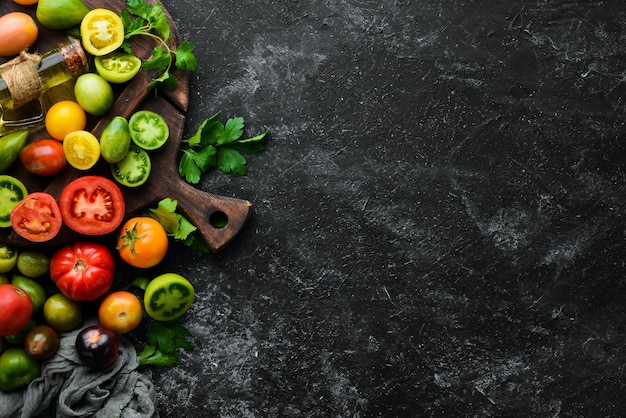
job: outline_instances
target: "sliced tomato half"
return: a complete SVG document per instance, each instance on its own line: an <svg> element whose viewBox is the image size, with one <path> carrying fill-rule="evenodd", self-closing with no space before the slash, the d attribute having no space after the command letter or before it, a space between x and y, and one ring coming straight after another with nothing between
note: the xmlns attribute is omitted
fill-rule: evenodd
<svg viewBox="0 0 626 418"><path fill-rule="evenodd" d="M44 192L35 192L28 195L16 206L13 209L10 216L11 224L16 233L26 239L35 242L45 242L55 237L61 229L62 223L62 218L58 204L53 196Z"/></svg>
<svg viewBox="0 0 626 418"><path fill-rule="evenodd" d="M83 176L69 183L64 189L61 195L59 204L63 221L69 228L81 234L88 235L100 235L110 233L119 227L125 215L125 203L121 190L112 180L99 176Z"/></svg>

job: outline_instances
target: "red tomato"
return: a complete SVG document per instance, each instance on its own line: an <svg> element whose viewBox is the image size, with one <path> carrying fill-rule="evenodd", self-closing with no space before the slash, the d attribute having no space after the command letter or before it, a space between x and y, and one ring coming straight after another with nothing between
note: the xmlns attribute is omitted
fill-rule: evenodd
<svg viewBox="0 0 626 418"><path fill-rule="evenodd" d="M122 193L118 186L112 181L100 176L83 176L69 183L64 189L60 198L60 208L63 220L68 227L77 232L86 235L100 235L112 232L121 224L125 214L125 205Z"/></svg>
<svg viewBox="0 0 626 418"><path fill-rule="evenodd" d="M78 242L57 250L52 256L50 264L50 276L62 293L68 298L75 301L93 301L105 294L111 288L114 277L114 260L106 246L97 243L83 242Z"/></svg>
<svg viewBox="0 0 626 418"><path fill-rule="evenodd" d="M32 301L26 292L20 288L12 284L2 284L0 287L0 336L7 336L15 334L21 331L28 323L31 318L33 310Z"/></svg>
<svg viewBox="0 0 626 418"><path fill-rule="evenodd" d="M10 217L11 225L16 233L26 239L35 242L42 242L47 241L55 237L58 233L62 225L62 219L58 204L52 195L44 192L35 192L26 196L12 211Z"/></svg>
<svg viewBox="0 0 626 418"><path fill-rule="evenodd" d="M20 153L20 159L27 171L36 175L49 176L56 174L64 168L66 164L66 160L62 145L59 141L52 139L41 139L33 142L22 149Z"/></svg>

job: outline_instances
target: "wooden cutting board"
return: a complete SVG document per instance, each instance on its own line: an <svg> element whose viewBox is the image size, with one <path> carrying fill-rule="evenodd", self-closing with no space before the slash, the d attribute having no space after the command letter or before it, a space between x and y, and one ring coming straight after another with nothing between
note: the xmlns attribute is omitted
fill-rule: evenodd
<svg viewBox="0 0 626 418"><path fill-rule="evenodd" d="M120 186L125 198L127 216L139 213L143 209L165 198L177 199L179 210L194 223L211 250L217 252L232 240L244 225L250 213L251 203L246 200L220 196L199 190L187 183L178 173L179 148L182 138L188 101L188 75L186 71L174 70L179 86L173 91L166 88L149 91L145 89L152 75L143 71L127 84L116 86L116 101L108 113L99 118L89 117L87 129L98 137L111 118L118 115L128 118L138 109L150 109L160 114L167 120L170 130L170 138L164 147L151 153L152 171L147 183L137 188L127 188ZM109 165L101 160L94 168L83 172L68 166L60 173L51 179L37 177L30 174L17 162L9 173L23 181L29 192L44 190L58 199L65 185L74 179L83 175L102 175L112 179ZM0 242L18 246L56 247L82 238L65 226L58 235L47 243L34 244L21 238L9 228L0 231ZM43 53L56 47L67 40L67 33L46 29L39 24L40 31L37 43L30 48L30 52ZM132 39L134 54L143 59L148 58L156 44L149 37L136 37ZM102 7L118 12L127 5L125 0L83 0L89 9ZM36 6L21 6L11 1L0 2L0 14L15 11L24 11L35 18ZM47 97L56 100L67 98L72 99L72 81L46 92ZM168 13L174 47L182 42L178 30ZM48 136L44 128L31 133L30 140ZM214 222L215 218L228 220L225 226ZM0 63L8 61L0 56ZM154 4L155 0L146 0Z"/></svg>

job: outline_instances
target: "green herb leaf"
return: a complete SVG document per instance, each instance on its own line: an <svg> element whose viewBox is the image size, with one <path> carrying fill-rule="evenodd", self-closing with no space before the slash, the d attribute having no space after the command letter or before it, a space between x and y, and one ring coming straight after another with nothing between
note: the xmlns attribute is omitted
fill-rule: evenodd
<svg viewBox="0 0 626 418"><path fill-rule="evenodd" d="M189 330L182 325L179 321L164 322L152 321L147 332L147 340L148 344L138 356L140 364L146 365L150 364L159 367L171 367L177 365L179 360L178 353L179 349L193 350L195 346L187 339L190 335Z"/></svg>
<svg viewBox="0 0 626 418"><path fill-rule="evenodd" d="M241 117L229 118L224 126L221 122L221 111L209 118L204 120L191 138L182 141L190 147L181 150L183 154L179 166L179 172L190 184L196 184L200 181L201 175L212 167L216 167L225 173L243 176L247 174L246 159L242 153L256 154L264 150L264 142L270 131L245 139L241 139L244 129L244 119Z"/></svg>
<svg viewBox="0 0 626 418"><path fill-rule="evenodd" d="M121 10L120 14L124 27L124 41L121 47L127 52L133 52L129 40L135 36L144 36L149 37L157 41L158 45L154 47L151 58L143 61L142 70L155 70L162 72L160 76L153 79L148 86L149 90L162 84L173 91L178 85L178 81L171 71L173 67L185 70L198 70L197 59L193 53L194 45L184 39L178 47L171 47L171 28L161 3L150 4L143 0L127 0L127 7Z"/></svg>

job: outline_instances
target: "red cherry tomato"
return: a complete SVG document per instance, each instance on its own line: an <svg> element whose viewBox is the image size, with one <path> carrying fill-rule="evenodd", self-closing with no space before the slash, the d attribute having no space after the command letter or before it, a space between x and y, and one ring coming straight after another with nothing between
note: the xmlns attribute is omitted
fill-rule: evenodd
<svg viewBox="0 0 626 418"><path fill-rule="evenodd" d="M32 301L26 292L20 288L12 284L2 284L0 287L0 336L7 336L15 334L22 330L28 323L31 318L33 310Z"/></svg>
<svg viewBox="0 0 626 418"><path fill-rule="evenodd" d="M63 148L62 143L53 139L41 139L33 142L22 149L20 153L20 159L27 171L36 175L45 176L50 176L56 174L64 168L66 164L66 160Z"/></svg>
<svg viewBox="0 0 626 418"><path fill-rule="evenodd" d="M47 241L55 237L58 233L62 225L62 219L58 204L52 195L44 192L35 192L28 195L12 209L10 217L11 225L16 233L26 239L35 242L42 242Z"/></svg>
<svg viewBox="0 0 626 418"><path fill-rule="evenodd" d="M105 294L111 287L113 282L115 266L113 257L107 247L101 244L85 242L78 242L57 250L52 256L50 264L50 276L62 293L68 298L75 301L93 301Z"/></svg>
<svg viewBox="0 0 626 418"><path fill-rule="evenodd" d="M122 193L118 186L112 181L100 176L83 176L69 183L64 189L61 195L59 204L63 220L68 227L81 234L88 235L100 235L110 233L119 227L125 215L125 205Z"/></svg>

